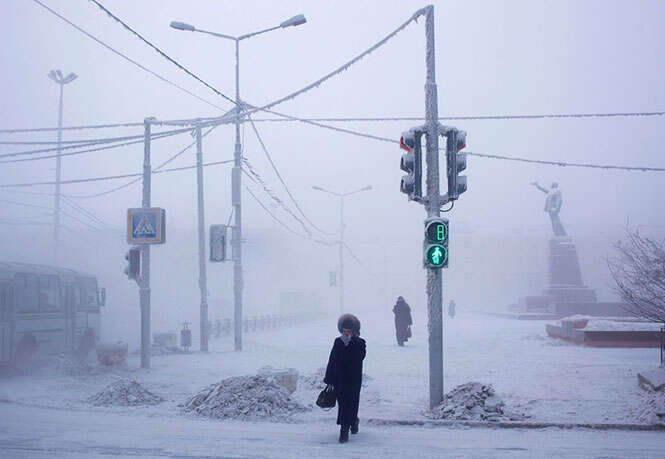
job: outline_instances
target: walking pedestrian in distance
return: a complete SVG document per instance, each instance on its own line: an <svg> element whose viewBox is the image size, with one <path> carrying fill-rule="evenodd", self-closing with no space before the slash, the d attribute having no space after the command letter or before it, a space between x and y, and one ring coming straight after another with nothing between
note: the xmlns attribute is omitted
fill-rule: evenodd
<svg viewBox="0 0 665 459"><path fill-rule="evenodd" d="M411 336L411 330L412 320L410 308L402 296L399 296L396 303L393 308L395 322L396 336L397 342L399 346L403 346L405 341Z"/></svg>
<svg viewBox="0 0 665 459"><path fill-rule="evenodd" d="M363 361L366 354L366 341L359 337L360 331L360 322L356 316L349 314L343 314L338 321L338 329L341 335L335 339L329 358L325 375L324 382L334 388L338 406L337 424L340 425L339 443L346 443L349 439L349 431L353 434L357 434L359 429L359 420L358 415L360 391L361 390Z"/></svg>

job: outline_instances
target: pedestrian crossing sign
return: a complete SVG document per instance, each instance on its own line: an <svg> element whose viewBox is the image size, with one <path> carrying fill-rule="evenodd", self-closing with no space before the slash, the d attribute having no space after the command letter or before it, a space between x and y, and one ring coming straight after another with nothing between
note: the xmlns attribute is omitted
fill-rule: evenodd
<svg viewBox="0 0 665 459"><path fill-rule="evenodd" d="M127 242L130 244L161 244L165 243L165 209L159 208L130 208L127 212Z"/></svg>

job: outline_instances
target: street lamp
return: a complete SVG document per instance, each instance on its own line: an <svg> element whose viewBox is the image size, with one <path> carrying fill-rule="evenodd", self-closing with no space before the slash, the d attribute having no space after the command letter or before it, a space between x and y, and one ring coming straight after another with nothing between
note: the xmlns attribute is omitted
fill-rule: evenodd
<svg viewBox="0 0 665 459"><path fill-rule="evenodd" d="M339 284L340 288L339 307L340 305L340 314L344 314L344 256L343 258L345 244L344 239L344 232L345 228L344 217L344 198L351 195L365 191L368 191L372 189L371 184L364 187L350 192L343 193L339 193L328 190L318 186L312 186L313 189L336 196L340 198L340 238L338 242L339 246L339 260L340 280Z"/></svg>
<svg viewBox="0 0 665 459"><path fill-rule="evenodd" d="M57 137L56 172L56 176L55 180L56 184L54 204L54 265L59 266L60 224L60 192L61 170L61 152L62 130L63 104L63 89L65 85L74 81L77 77L76 73L71 72L65 77L60 70L52 70L46 75L60 86L59 99L58 124Z"/></svg>
<svg viewBox="0 0 665 459"><path fill-rule="evenodd" d="M241 245L242 229L241 196L241 179L242 149L240 131L242 107L240 97L239 62L239 44L242 40L277 29L300 25L306 23L305 15L299 14L288 19L273 27L238 36L234 36L198 29L193 25L178 21L171 22L170 26L177 30L203 33L217 37L235 41L235 78L236 94L235 101L236 105L235 109L238 115L235 119L234 167L232 169L232 200L233 212L235 221L232 230L232 254L234 262L234 346L236 351L242 350L242 266Z"/></svg>

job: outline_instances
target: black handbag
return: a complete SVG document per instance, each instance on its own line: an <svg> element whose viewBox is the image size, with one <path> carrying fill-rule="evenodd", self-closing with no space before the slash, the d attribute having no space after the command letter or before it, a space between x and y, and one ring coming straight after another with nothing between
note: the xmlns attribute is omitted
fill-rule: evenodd
<svg viewBox="0 0 665 459"><path fill-rule="evenodd" d="M329 410L335 407L336 401L336 397L333 386L327 385L320 393L316 401L316 405L325 410Z"/></svg>
<svg viewBox="0 0 665 459"><path fill-rule="evenodd" d="M409 325L407 328L407 330L406 334L407 338L411 338L412 336L411 326Z"/></svg>

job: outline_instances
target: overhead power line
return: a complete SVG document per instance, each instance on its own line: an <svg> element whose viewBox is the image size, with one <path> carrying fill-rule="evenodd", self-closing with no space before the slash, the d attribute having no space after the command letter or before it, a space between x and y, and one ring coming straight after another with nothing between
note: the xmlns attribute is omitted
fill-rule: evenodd
<svg viewBox="0 0 665 459"><path fill-rule="evenodd" d="M69 184L102 181L110 180L133 177L138 177L143 175L143 173L132 173L128 174L125 174L109 176L96 177L68 180L61 180L59 184ZM13 184L0 184L0 188L5 188L24 187L44 185L55 185L56 181L47 181L43 182L37 182ZM151 172L154 174L186 170L196 168L196 165L165 169ZM232 163L234 160L226 160L222 161L211 162L202 164L203 167Z"/></svg>
<svg viewBox="0 0 665 459"><path fill-rule="evenodd" d="M48 132L61 130L65 131L72 130L101 129L123 127L144 127L144 122L129 122L127 123L101 124L93 125L85 125L58 127L25 128L9 129L1 129L0 134L28 133L31 132Z"/></svg>
<svg viewBox="0 0 665 459"><path fill-rule="evenodd" d="M331 234L321 229L310 220L299 205L282 176L277 168L256 127L252 120L251 116L248 116L252 128L261 146L261 147L273 170L277 176L291 200L299 212L312 227L324 234L329 235Z"/></svg>
<svg viewBox="0 0 665 459"><path fill-rule="evenodd" d="M587 163L579 163L563 161L547 160L538 160L511 156L503 155L499 155L471 152L466 152L470 156L474 156L487 158L521 162L548 165L590 168L601 169L611 169L631 171L664 172L665 168L637 166L609 165ZM271 110L267 110L268 112L278 116L311 125L352 135L399 145L399 140L373 135L358 131L342 128L288 115Z"/></svg>
<svg viewBox="0 0 665 459"><path fill-rule="evenodd" d="M119 18L112 13L96 0L89 0L94 3L110 17L123 26L127 30L133 34L153 49L164 58L176 66L181 70L198 81L223 98L235 105L237 105L235 101L221 92L176 61L140 34Z"/></svg>
<svg viewBox="0 0 665 459"><path fill-rule="evenodd" d="M250 115L259 111L267 111L271 108L282 103L293 99L319 86L328 80L346 70L366 56L385 44L392 38L404 29L412 22L416 22L418 18L426 13L427 7L417 11L405 22L378 42L341 66L312 83L283 97L259 107L251 106L247 104L243 105L252 107L252 110L244 114L240 113L235 116L240 117ZM204 125L211 125L220 123L220 118L208 120ZM199 120L189 120L193 124ZM229 122L228 118L224 118L224 122ZM95 0L90 0L97 4L99 3ZM131 29L127 29L134 33ZM145 39L142 39L148 43Z"/></svg>
<svg viewBox="0 0 665 459"><path fill-rule="evenodd" d="M299 237L310 241L316 243L324 245L331 246L335 244L334 242L330 242L315 238L309 235L302 234L294 230L284 223L269 210L251 190L250 188L245 185L245 189L250 195L269 216L289 232Z"/></svg>
<svg viewBox="0 0 665 459"><path fill-rule="evenodd" d="M131 180L124 184L104 191L90 194L80 195L65 195L69 198L82 199L97 197L115 192L130 186L141 181L141 177ZM165 166L183 154L197 143L194 141L182 149L154 168L153 167L153 172L161 170ZM213 126L201 135L203 139L205 137L218 126Z"/></svg>
<svg viewBox="0 0 665 459"><path fill-rule="evenodd" d="M96 139L87 143L71 145L60 146L48 148L32 150L0 154L0 158L22 156L57 151L68 150L85 147L136 139L144 139L144 135L137 135L120 137ZM156 139L191 131L191 128L182 128L168 131L157 132L151 135L151 139ZM65 154L60 154L60 156L65 156ZM45 157L40 159L45 159Z"/></svg>
<svg viewBox="0 0 665 459"><path fill-rule="evenodd" d="M591 113L551 114L527 114L505 115L480 115L458 116L439 116L438 121L463 120L508 120L531 119L546 119L585 118L637 117L646 117L665 116L665 111L653 111L651 112L625 112ZM282 122L303 121L326 122L381 122L404 121L426 121L425 117L348 117L344 118L336 117L310 117L299 119L271 118L261 118L252 120L255 122Z"/></svg>
<svg viewBox="0 0 665 459"><path fill-rule="evenodd" d="M47 6L39 0L32 0L36 3L71 26L112 52L164 82L201 101L220 110L223 110L223 108L199 96L192 92L160 75L141 64L135 60L116 50L96 37L75 24L66 18Z"/></svg>
<svg viewBox="0 0 665 459"><path fill-rule="evenodd" d="M308 226L288 207L284 203L265 182L262 178L256 171L246 157L243 157L243 161L246 167L241 170L255 183L260 184L267 195L278 205L300 224L306 233L311 236L311 232Z"/></svg>

